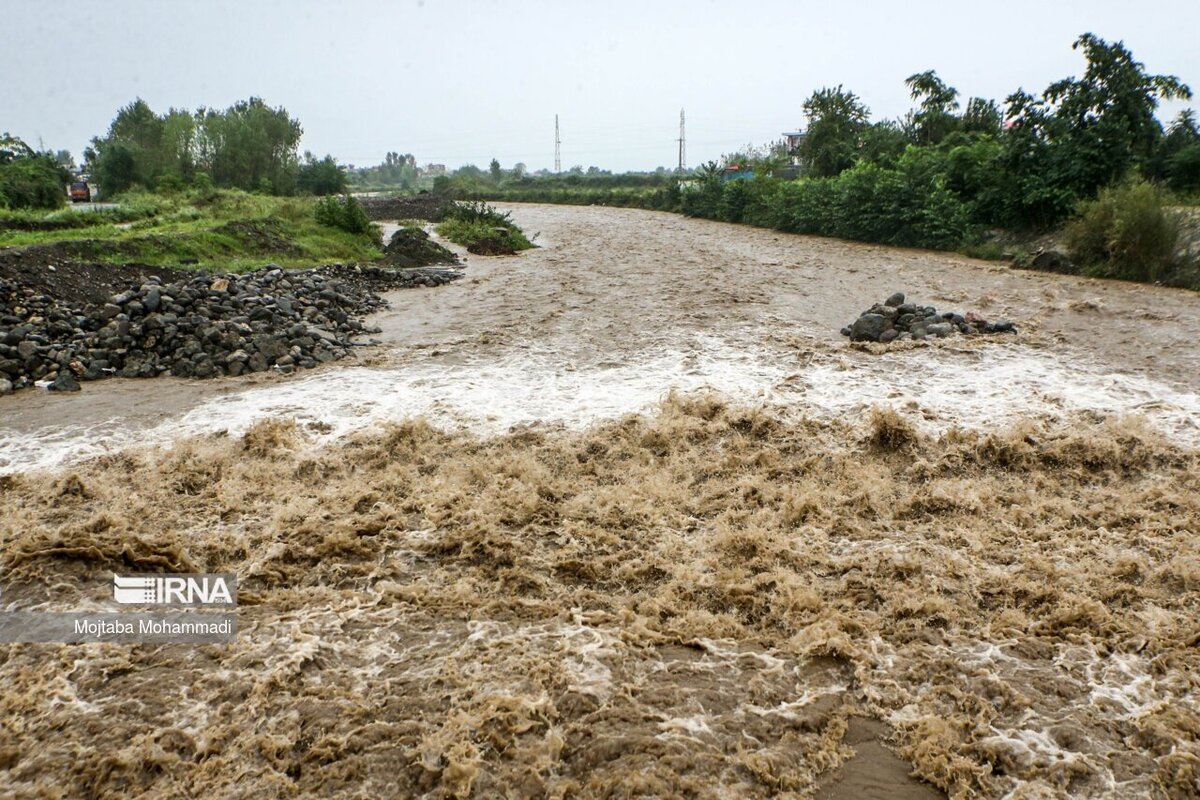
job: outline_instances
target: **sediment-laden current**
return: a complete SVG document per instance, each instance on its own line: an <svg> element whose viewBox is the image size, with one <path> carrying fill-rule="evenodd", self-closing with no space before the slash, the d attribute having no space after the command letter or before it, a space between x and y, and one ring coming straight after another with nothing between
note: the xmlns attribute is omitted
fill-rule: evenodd
<svg viewBox="0 0 1200 800"><path fill-rule="evenodd" d="M234 645L0 645L0 794L17 796L844 797L1189 797L1199 790L1200 475L1193 333L1200 303L1189 293L1019 272L949 256L830 242L618 209L518 208L524 227L544 231L542 251L468 265L468 278L448 287L400 294L379 321L387 343L353 367L333 366L296 378L209 382L148 381L89 384L79 397L0 397L0 605L12 609L109 611L112 572L236 572L239 628ZM963 308L986 307L1022 325L1016 341L849 349L836 333L848 318L893 289Z"/></svg>

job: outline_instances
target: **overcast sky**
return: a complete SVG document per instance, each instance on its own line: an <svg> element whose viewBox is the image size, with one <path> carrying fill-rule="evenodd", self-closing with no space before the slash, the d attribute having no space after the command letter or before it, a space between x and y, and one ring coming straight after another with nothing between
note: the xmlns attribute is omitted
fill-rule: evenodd
<svg viewBox="0 0 1200 800"><path fill-rule="evenodd" d="M0 128L46 148L81 152L90 139L106 130L117 109L140 95L159 113L170 107L223 107L254 94L286 109L304 125L302 148L362 166L380 162L387 151L412 152L420 163L525 163L532 169L553 166L555 113L561 118L563 167L595 165L616 170L675 166L680 107L687 109L687 160L692 166L748 143L764 143L802 124L801 103L815 88L843 84L861 96L876 118L898 117L911 107L903 78L931 68L963 94L1002 99L1019 86L1038 93L1052 81L1082 72L1083 60L1070 46L1083 31L1124 42L1151 72L1175 74L1200 92L1200 2L1009 0L989 3L903 2L726 2L635 0L524 2L445 0L374 2L347 0L37 0L0 0ZM1167 118L1192 100L1161 112Z"/></svg>

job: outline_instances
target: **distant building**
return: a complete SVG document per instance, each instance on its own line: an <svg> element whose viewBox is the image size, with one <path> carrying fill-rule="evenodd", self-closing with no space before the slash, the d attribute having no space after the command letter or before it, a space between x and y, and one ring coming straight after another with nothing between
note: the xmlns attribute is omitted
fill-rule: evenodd
<svg viewBox="0 0 1200 800"><path fill-rule="evenodd" d="M445 175L447 171L446 166L447 165L430 163L420 170L421 176L431 176L433 177Z"/></svg>
<svg viewBox="0 0 1200 800"><path fill-rule="evenodd" d="M800 152L803 143L807 136L806 132L798 131L783 133L784 142L791 164L795 166L800 166L803 162Z"/></svg>
<svg viewBox="0 0 1200 800"><path fill-rule="evenodd" d="M721 176L721 181L726 182L732 180L748 180L754 178L754 173L751 165L745 164L731 163L726 166Z"/></svg>

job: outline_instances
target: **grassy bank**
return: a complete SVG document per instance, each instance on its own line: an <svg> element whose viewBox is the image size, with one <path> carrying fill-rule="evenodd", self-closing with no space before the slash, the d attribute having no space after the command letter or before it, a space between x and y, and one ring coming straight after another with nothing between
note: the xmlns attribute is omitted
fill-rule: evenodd
<svg viewBox="0 0 1200 800"><path fill-rule="evenodd" d="M0 216L0 247L42 245L51 246L65 257L115 263L131 262L237 271L257 268L267 261L295 267L311 266L338 261L366 261L381 257L376 231L353 233L318 222L315 199L264 196L229 189L216 192L163 194L132 193L117 198L117 208L90 212L66 210L45 214L27 212Z"/></svg>

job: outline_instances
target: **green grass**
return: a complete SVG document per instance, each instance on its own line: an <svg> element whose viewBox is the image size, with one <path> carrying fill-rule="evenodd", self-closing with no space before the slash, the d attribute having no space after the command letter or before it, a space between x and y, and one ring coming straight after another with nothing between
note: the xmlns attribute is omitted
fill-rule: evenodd
<svg viewBox="0 0 1200 800"><path fill-rule="evenodd" d="M93 212L62 211L32 216L48 220L68 213L84 217L100 216L70 229L27 231L5 228L0 217L0 247L57 244L74 257L104 262L133 262L178 267L184 260L197 262L186 266L221 271L245 271L272 262L291 267L314 266L335 261L368 261L381 257L376 229L364 234L353 234L317 223L314 198L283 198L250 194L239 191L221 191L204 194L184 193L169 195L134 193L117 198L118 210Z"/></svg>

